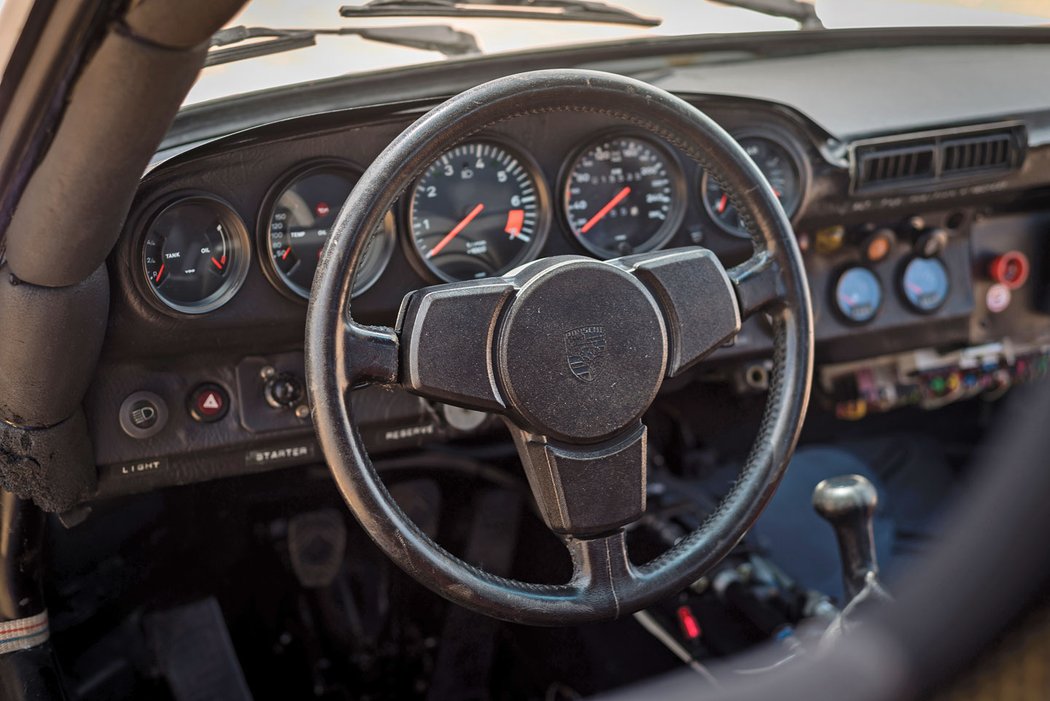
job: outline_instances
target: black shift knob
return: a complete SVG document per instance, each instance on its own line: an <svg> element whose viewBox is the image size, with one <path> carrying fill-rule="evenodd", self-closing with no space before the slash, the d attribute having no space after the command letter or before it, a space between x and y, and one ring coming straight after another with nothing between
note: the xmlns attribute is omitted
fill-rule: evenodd
<svg viewBox="0 0 1050 701"><path fill-rule="evenodd" d="M813 505L818 514L828 521L834 530L837 538L842 562L845 591L850 600L856 597L864 588L870 576L877 576L878 568L873 535L873 517L878 501L877 491L870 481L859 475L845 475L824 480L817 485L813 494Z"/></svg>

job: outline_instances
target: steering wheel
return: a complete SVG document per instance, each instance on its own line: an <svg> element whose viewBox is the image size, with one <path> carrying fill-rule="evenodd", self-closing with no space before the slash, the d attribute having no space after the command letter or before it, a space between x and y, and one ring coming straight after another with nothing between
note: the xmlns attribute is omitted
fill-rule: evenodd
<svg viewBox="0 0 1050 701"><path fill-rule="evenodd" d="M495 80L459 94L425 114L395 139L363 174L330 232L313 285L306 328L306 365L318 440L337 484L351 511L380 548L412 577L439 594L474 611L510 621L540 625L566 625L614 618L640 609L686 587L723 558L745 534L776 490L794 448L807 406L812 373L812 310L803 262L786 215L764 177L736 142L702 112L668 93L638 81L602 72L558 70L530 72ZM396 328L361 326L351 316L351 289L368 237L400 195L430 163L450 148L494 124L532 114L593 112L651 132L686 153L723 187L753 237L754 254L744 263L727 271L708 249L691 247L600 261L580 256L560 256L525 264L502 277L431 286L405 296ZM401 388L448 404L501 414L513 435L528 481L546 525L563 541L571 556L574 574L566 584L544 585L497 577L457 558L433 541L402 512L373 467L354 421L349 391L369 383ZM644 515L646 500L647 434L641 419L665 378L677 375L736 336L744 319L760 311L770 316L774 338L773 369L761 427L737 481L705 523L658 558L636 567L627 556L624 527Z"/></svg>

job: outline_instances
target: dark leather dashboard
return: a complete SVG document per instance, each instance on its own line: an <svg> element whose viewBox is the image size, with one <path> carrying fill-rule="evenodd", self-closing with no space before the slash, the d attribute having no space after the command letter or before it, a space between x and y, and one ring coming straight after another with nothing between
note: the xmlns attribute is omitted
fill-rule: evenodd
<svg viewBox="0 0 1050 701"><path fill-rule="evenodd" d="M1011 334L1037 338L1050 330L1049 317L1034 310L1038 289L1020 311L988 320L981 296L987 288L974 264L975 230L983 251L993 253L1006 245L1026 247L1041 266L1042 246L1031 242L1041 226L1032 211L1041 189L1050 186L1050 148L1044 146L1050 99L1036 83L1026 95L1000 96L1001 114L969 110L962 95L908 111L892 109L890 95L909 100L967 49L956 47L929 54L931 72L911 83L888 84L905 67L893 51L882 64L858 51L654 70L646 79L686 96L732 133L757 131L787 142L802 155L806 189L793 223L802 242L814 300L818 362L847 362L909 349L994 341ZM100 496L319 460L309 420L286 413L261 424L251 418L262 411L259 366L300 374L306 304L281 293L263 273L256 234L268 192L291 171L314 160L336 157L362 169L431 102L352 108L275 121L186 148L170 142L145 177L109 266L114 286L106 348L86 404L100 471ZM237 212L252 236L251 260L244 284L227 304L207 314L188 316L158 306L143 289L140 232L158 204L180 193L202 192L222 198ZM1022 166L1002 177L930 192L863 196L851 192L849 138L957 126L981 120L1020 120L1030 137ZM879 316L863 328L846 322L833 311L829 288L843 267L857 261L864 227L898 227L914 218L948 233L942 256L952 280L947 299L934 314L919 314L889 293ZM534 157L549 188L556 195L563 185L565 162L581 144L612 127L600 115L578 114L571 118L534 115L500 125L489 134ZM373 409L372 448L397 449L458 433L434 414L440 410L408 395L371 391L354 399ZM405 293L438 281L413 263L403 207L395 212L398 245L378 282L354 301L355 317L364 322L392 324ZM698 197L701 172L681 158L689 198L683 222L666 246L702 244L730 265L750 254L750 244L713 226ZM170 419L162 432L146 440L131 438L121 429L118 414L123 399L137 391L149 391L165 399ZM186 402L195 387L213 382L229 392L232 410L220 421L201 425L190 418ZM717 351L707 365L730 365L768 353L772 345L764 323L752 320L733 346ZM890 256L872 266L889 289L903 262L914 255L914 240L903 234ZM586 252L575 241L556 212L540 256ZM991 83L996 66L1014 51L1050 53L1050 47L980 47L990 63L972 76ZM847 230L846 245L833 251L818 251L814 242L831 226ZM1018 64L1037 65L1030 56Z"/></svg>

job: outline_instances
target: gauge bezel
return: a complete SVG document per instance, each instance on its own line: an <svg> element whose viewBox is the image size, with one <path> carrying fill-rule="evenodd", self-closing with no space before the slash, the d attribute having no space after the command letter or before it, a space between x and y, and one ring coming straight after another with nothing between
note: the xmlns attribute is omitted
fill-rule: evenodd
<svg viewBox="0 0 1050 701"><path fill-rule="evenodd" d="M832 282L828 289L828 294L831 307L834 311L836 316L841 322L850 326L859 327L871 324L879 317L885 307L886 299L886 289L881 278L875 269L858 261L854 261L839 267L831 278ZM874 279L879 290L879 302L874 312L868 319L858 320L851 317L842 310L838 302L837 290L844 275L855 269L867 270Z"/></svg>
<svg viewBox="0 0 1050 701"><path fill-rule="evenodd" d="M428 170L447 152L464 145L478 143L492 144L507 151L520 162L534 182L536 188L538 214L535 234L519 256L501 272L495 273L491 277L498 277L524 264L534 261L548 238L551 221L551 197L549 184L539 163L530 152L512 140L501 135L479 134L457 143L444 151L434 160L427 163L413 179L401 199L400 215L404 230L402 244L407 250L409 263L425 279L440 282L460 282L464 280L447 275L429 263L417 247L412 222L412 210L416 186Z"/></svg>
<svg viewBox="0 0 1050 701"><path fill-rule="evenodd" d="M947 303L952 291L952 281L950 271L946 262L939 256L909 255L899 265L896 277L896 284L897 293L907 309L916 313L924 315L931 315L937 313ZM908 296L905 287L905 276L909 265L917 259L936 261L942 268L945 278L945 290L943 298L933 308L922 308L914 304Z"/></svg>
<svg viewBox="0 0 1050 701"><path fill-rule="evenodd" d="M350 161L336 158L322 158L302 162L285 171L270 187L262 201L257 222L256 239L257 252L260 259L260 266L269 282L285 297L301 303L309 302L309 290L301 291L282 275L273 259L270 238L270 223L277 201L287 188L300 179L321 171L342 171L349 175L355 187L365 169ZM388 266L395 247L396 232L393 212L388 212L382 226L383 247L380 253L382 262L372 276L361 281L361 285L352 291L352 297L356 298L372 287L382 276Z"/></svg>
<svg viewBox="0 0 1050 701"><path fill-rule="evenodd" d="M175 312L182 315L199 316L215 311L229 302L238 292L247 278L251 260L251 240L247 227L238 211L226 200L209 192L190 190L184 190L168 194L150 207L134 240L133 259L136 270L134 277L137 285L154 306L166 312ZM156 221L172 208L196 200L203 200L220 210L231 236L230 243L234 246L232 258L233 264L230 275L219 289L199 302L192 304L179 303L168 299L157 290L148 277L143 254L146 236Z"/></svg>
<svg viewBox="0 0 1050 701"><path fill-rule="evenodd" d="M613 128L595 133L571 151L560 167L558 181L560 189L558 202L559 218L567 238L589 255L604 260L620 257L617 253L606 251L592 245L576 234L571 223L568 206L570 180L573 169L583 155L600 143L619 138L631 138L645 142L665 156L673 172L669 173L674 190L672 208L667 218L645 246L635 249L632 253L642 253L657 250L666 245L680 229L687 210L687 184L682 160L676 151L662 139L652 133L638 129Z"/></svg>
<svg viewBox="0 0 1050 701"><path fill-rule="evenodd" d="M784 211L793 225L799 220L807 202L812 179L811 164L797 138L785 130L770 126L740 128L732 132L733 139L738 143L743 139L758 138L767 140L782 148L791 158L799 179L799 196L794 211ZM702 212L722 232L735 238L747 239L751 236L746 230L730 227L722 222L712 210L706 196L709 175L705 169L699 168L698 186L696 191L700 199Z"/></svg>

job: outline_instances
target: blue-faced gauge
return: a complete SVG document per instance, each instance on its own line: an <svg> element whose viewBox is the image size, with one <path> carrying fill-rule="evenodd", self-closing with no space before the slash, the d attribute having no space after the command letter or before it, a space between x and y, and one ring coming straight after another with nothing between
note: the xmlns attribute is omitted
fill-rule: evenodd
<svg viewBox="0 0 1050 701"><path fill-rule="evenodd" d="M858 324L870 322L877 314L882 303L883 295L881 283L873 271L865 267L856 266L846 269L838 277L834 286L833 294L836 310L848 322Z"/></svg>
<svg viewBox="0 0 1050 701"><path fill-rule="evenodd" d="M915 257L908 261L901 275L901 292L904 298L914 310L923 313L932 313L941 307L947 299L950 286L948 272L943 262L937 258Z"/></svg>

